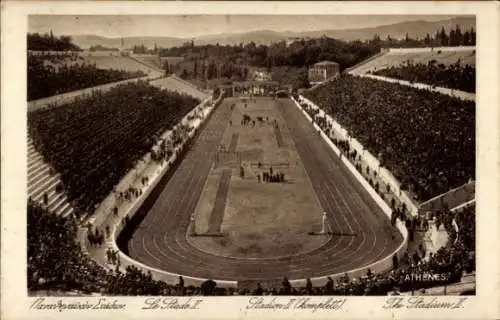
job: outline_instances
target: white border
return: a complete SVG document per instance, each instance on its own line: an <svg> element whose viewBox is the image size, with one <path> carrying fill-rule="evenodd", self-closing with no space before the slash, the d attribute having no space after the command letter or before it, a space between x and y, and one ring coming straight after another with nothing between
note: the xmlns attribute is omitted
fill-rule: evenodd
<svg viewBox="0 0 500 320"><path fill-rule="evenodd" d="M312 318L340 317L346 319L370 318L374 319L401 318L444 319L491 319L500 317L500 300L498 296L500 266L498 262L499 242L499 165L499 84L499 4L495 2L366 2L210 2L206 3L196 2L65 2L61 1L47 2L9 1L2 3L1 29L2 33L2 115L1 121L2 173L1 207L2 217L2 318L11 319L57 318L62 317L108 318L116 316L122 318L215 318L219 319L249 317L289 318L293 317ZM386 298L349 297L342 311L312 311L290 310L272 311L246 310L249 297L230 297L204 298L204 302L199 310L139 311L145 299L137 298L117 298L127 304L127 310L112 312L46 312L29 310L29 303L34 300L26 298L26 226L25 207L27 154L26 149L26 65L25 61L27 18L29 14L367 14L476 14L478 86L477 95L477 221L477 296L468 299L464 309L449 310L445 309L383 309Z"/></svg>

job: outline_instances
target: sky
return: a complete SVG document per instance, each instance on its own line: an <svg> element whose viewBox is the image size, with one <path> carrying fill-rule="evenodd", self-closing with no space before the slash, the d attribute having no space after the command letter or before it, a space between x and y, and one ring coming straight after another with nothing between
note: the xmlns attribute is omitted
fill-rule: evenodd
<svg viewBox="0 0 500 320"><path fill-rule="evenodd" d="M303 15L237 15L191 15L187 16L175 15L113 15L38 15L28 17L28 32L46 33L52 30L55 35L73 35L92 34L108 37L156 36L188 38L204 35L227 33L238 33L259 30L292 31L296 32L331 29L346 29L372 27L412 20L419 20L434 21L448 19L454 16L436 15Z"/></svg>

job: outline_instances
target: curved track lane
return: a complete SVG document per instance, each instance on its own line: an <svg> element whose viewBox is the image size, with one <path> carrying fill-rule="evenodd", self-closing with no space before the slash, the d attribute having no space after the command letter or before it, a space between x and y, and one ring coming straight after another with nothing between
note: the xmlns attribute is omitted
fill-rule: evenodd
<svg viewBox="0 0 500 320"><path fill-rule="evenodd" d="M373 263L391 254L401 243L402 237L392 228L388 219L359 183L343 165L327 144L320 138L312 125L293 104L291 100L277 100L276 105L280 110L316 193L323 207L329 214L329 221L334 232L353 234L356 236L335 236L325 245L315 250L300 255L271 259L246 259L217 256L203 252L191 246L187 240L187 230L191 213L194 211L212 165L216 149L219 144L232 112L230 106L234 103L235 99L227 99L216 110L178 168L172 175L167 184L133 235L128 244L128 250L131 257L152 267L187 276L225 280L274 280L286 276L290 279L297 279L322 276L344 272Z"/></svg>

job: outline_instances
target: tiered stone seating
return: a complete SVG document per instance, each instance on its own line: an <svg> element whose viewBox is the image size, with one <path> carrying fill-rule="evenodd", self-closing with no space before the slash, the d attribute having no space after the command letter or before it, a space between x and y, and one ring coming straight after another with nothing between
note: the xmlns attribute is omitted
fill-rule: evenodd
<svg viewBox="0 0 500 320"><path fill-rule="evenodd" d="M407 61L411 61L415 63L426 63L435 59L438 64L441 63L447 65L455 64L459 59L462 65L466 65L475 66L475 47L469 47L453 50L453 48L439 49L441 48L427 49L417 48L412 51L411 49L391 50L375 59L369 61L350 71L349 73L355 75L360 75L365 74L371 71L379 70L394 66L398 66Z"/></svg>
<svg viewBox="0 0 500 320"><path fill-rule="evenodd" d="M156 80L150 82L152 85L169 90L175 91L186 94L190 95L202 101L209 97L207 93L198 88L193 84L183 80L178 77L174 75L169 77Z"/></svg>
<svg viewBox="0 0 500 320"><path fill-rule="evenodd" d="M132 56L131 58L136 60L140 63L145 65L150 68L156 70L160 72L164 72L162 68L159 64L157 58L157 56L153 55L138 55L136 56Z"/></svg>
<svg viewBox="0 0 500 320"><path fill-rule="evenodd" d="M448 208L454 208L460 206L460 205L475 200L475 181L472 181L459 187L437 196L425 202L420 204L419 210L423 212L432 211L442 210L445 204Z"/></svg>
<svg viewBox="0 0 500 320"><path fill-rule="evenodd" d="M61 183L59 176L44 160L42 156L36 151L31 139L28 139L28 197L34 201L41 204L52 213L66 217L73 213L74 211L66 196L62 191L60 192L56 191L56 187ZM44 203L44 195L47 194L47 203Z"/></svg>
<svg viewBox="0 0 500 320"><path fill-rule="evenodd" d="M156 77L162 74L161 72L152 70L144 65L129 58L117 56L106 56L92 57L100 61L99 63L86 60L85 56L72 53L65 56L61 55L47 55L43 56L29 55L27 60L28 72L28 93L27 97L29 101L37 101L36 105L50 103L54 102L59 103L61 94L68 94L74 98L73 92L99 86L103 86L122 81L140 78L149 75L149 77ZM54 101L40 101L54 96L59 96L54 98ZM123 63L128 60L132 63ZM33 106L29 106L30 112Z"/></svg>
<svg viewBox="0 0 500 320"><path fill-rule="evenodd" d="M114 69L127 71L132 72L141 71L149 75L157 74L159 75L163 74L156 68L150 67L133 59L129 57L119 56L93 56L85 56L85 60L89 63L95 64L97 68L104 69Z"/></svg>
<svg viewBox="0 0 500 320"><path fill-rule="evenodd" d="M332 82L305 92L304 96L321 108L341 125L362 145L374 155L381 155L383 165L403 185L402 189L416 195L416 201L425 201L475 179L474 132L475 104L429 91L363 77L344 75Z"/></svg>
<svg viewBox="0 0 500 320"><path fill-rule="evenodd" d="M171 128L200 101L188 95L159 89L144 81L118 85L106 92L97 92L86 98L52 109L34 111L28 114L28 129L34 145L37 149L61 176L60 177L67 195L74 207L76 216L92 213L96 207L113 189L134 165L146 154L164 131ZM59 182L59 176L51 176L41 183L38 179L30 188L30 193L52 191ZM32 150L33 163L41 159Z"/></svg>

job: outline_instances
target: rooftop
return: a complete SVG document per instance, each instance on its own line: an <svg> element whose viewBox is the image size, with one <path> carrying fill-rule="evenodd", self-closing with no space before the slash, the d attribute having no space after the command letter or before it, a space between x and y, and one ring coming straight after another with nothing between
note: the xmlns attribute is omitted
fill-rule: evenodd
<svg viewBox="0 0 500 320"><path fill-rule="evenodd" d="M315 64L314 65L314 66L318 66L333 65L338 65L338 63L331 61L323 61L319 62Z"/></svg>

